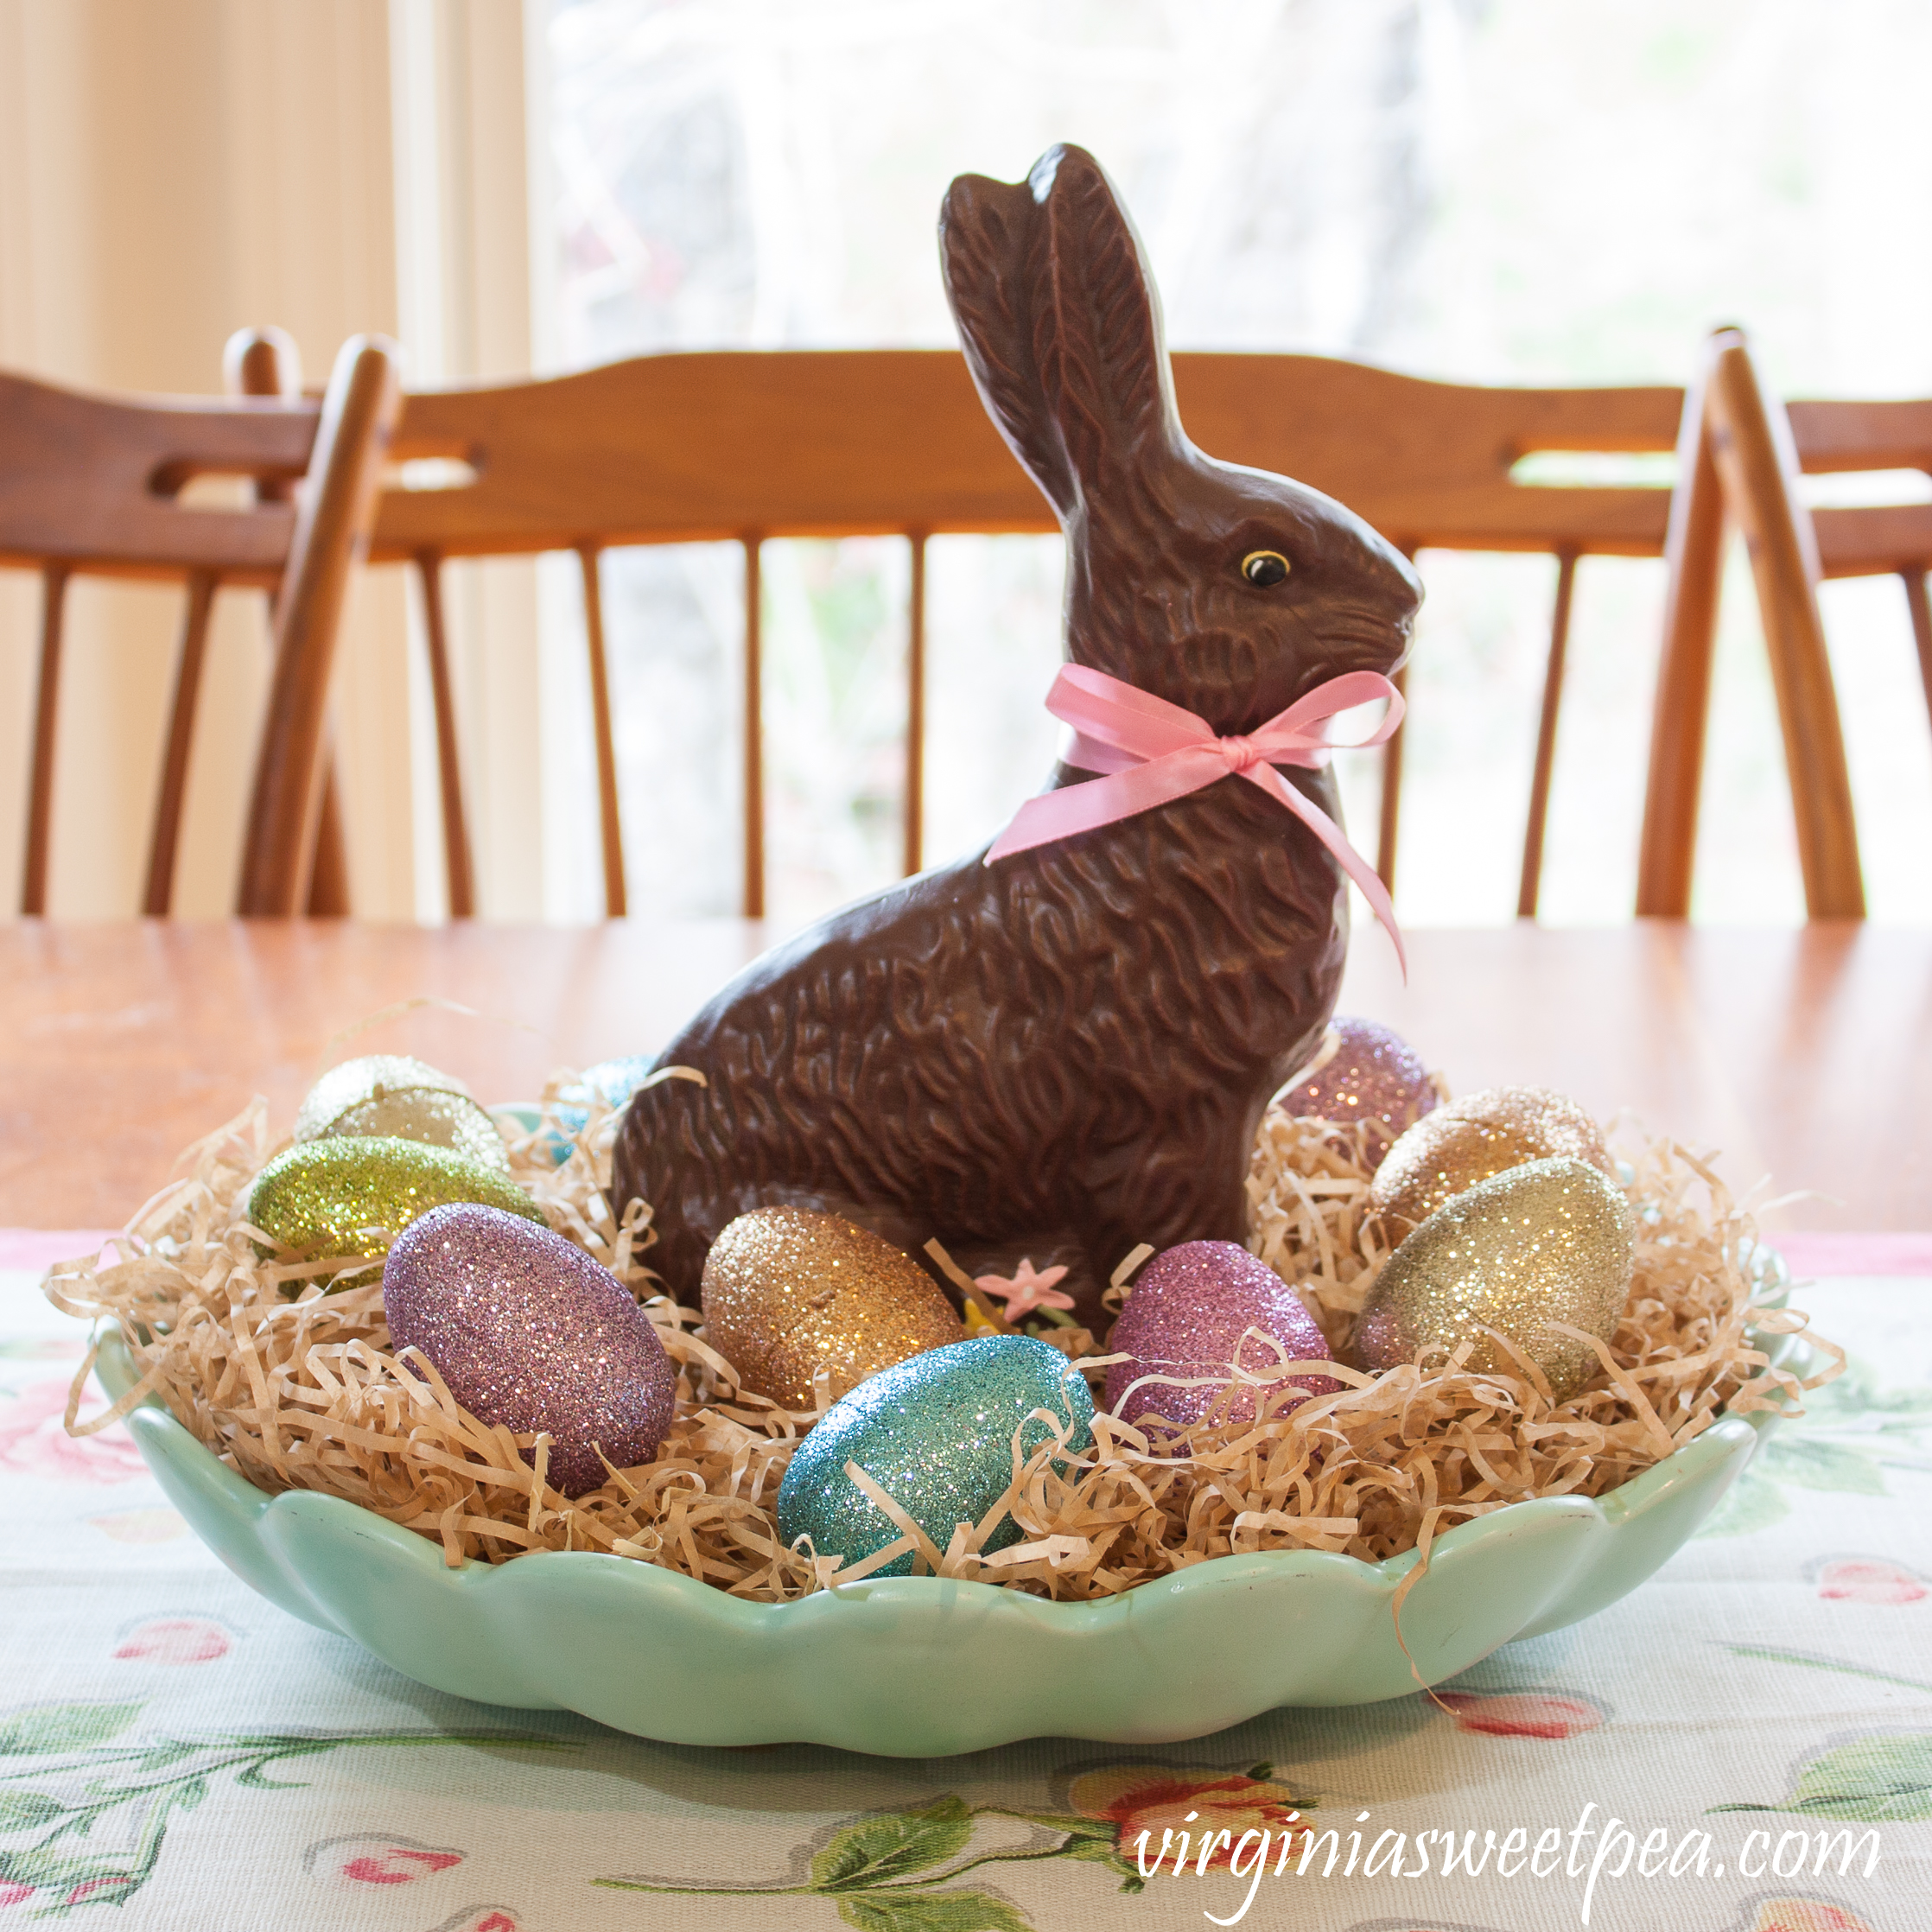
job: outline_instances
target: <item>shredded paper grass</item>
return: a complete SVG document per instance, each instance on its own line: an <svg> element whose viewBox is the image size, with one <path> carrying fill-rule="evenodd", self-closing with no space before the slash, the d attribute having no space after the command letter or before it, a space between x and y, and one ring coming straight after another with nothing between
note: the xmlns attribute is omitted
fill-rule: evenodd
<svg viewBox="0 0 1932 1932"><path fill-rule="evenodd" d="M617 1115L595 1110L558 1168L534 1135L511 1146L512 1169L556 1230L601 1262L638 1294L679 1371L677 1417L656 1458L573 1502L545 1482L549 1440L487 1426L460 1408L419 1354L392 1355L378 1281L350 1262L263 1262L242 1212L251 1179L272 1153L262 1103L183 1154L178 1179L146 1206L104 1258L64 1263L48 1276L50 1299L124 1340L139 1379L107 1412L75 1421L90 1357L76 1380L67 1421L78 1433L105 1427L152 1392L208 1450L264 1491L308 1489L343 1497L441 1543L448 1561L501 1561L533 1549L587 1549L656 1563L749 1599L785 1601L870 1571L910 1548L918 1571L997 1582L1059 1599L1096 1599L1223 1554L1282 1548L1318 1548L1375 1561L1420 1547L1454 1523L1532 1497L1605 1494L1689 1442L1723 1413L1795 1409L1802 1391L1839 1372L1836 1359L1807 1377L1773 1364L1767 1350L1805 1318L1764 1306L1779 1273L1751 1220L1704 1160L1667 1140L1625 1149L1637 1242L1631 1299L1591 1382L1560 1404L1527 1360L1513 1374L1469 1370L1467 1347L1370 1377L1345 1365L1353 1323L1387 1254L1366 1203L1371 1172L1351 1131L1272 1111L1262 1122L1248 1181L1255 1250L1300 1293L1338 1360L1239 1376L1255 1394L1250 1419L1229 1420L1230 1402L1187 1428L1096 1415L1090 1450L1049 1441L1014 1465L1013 1484L988 1516L938 1545L867 1478L862 1483L903 1535L859 1567L780 1538L775 1498L793 1447L838 1391L821 1385L813 1410L790 1413L740 1389L729 1364L706 1345L697 1313L664 1297L647 1265L651 1214L638 1202L614 1221L605 1197ZM1340 1393L1306 1398L1284 1378L1316 1368L1345 1383ZM983 1546L1010 1513L1022 1540L990 1554ZM1105 1360L1083 1330L1084 1369L1102 1374Z"/></svg>

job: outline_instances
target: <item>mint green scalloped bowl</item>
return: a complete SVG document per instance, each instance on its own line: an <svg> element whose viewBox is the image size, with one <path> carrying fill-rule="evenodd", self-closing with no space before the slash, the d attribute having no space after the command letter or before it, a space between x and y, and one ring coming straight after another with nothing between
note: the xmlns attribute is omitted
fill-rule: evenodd
<svg viewBox="0 0 1932 1932"><path fill-rule="evenodd" d="M591 1553L531 1553L501 1565L445 1565L441 1546L343 1500L299 1490L270 1497L226 1467L152 1397L127 1418L137 1444L175 1507L234 1574L290 1615L352 1638L393 1668L440 1691L499 1706L569 1709L618 1729L664 1741L715 1746L803 1741L895 1757L944 1757L1041 1735L1145 1744L1198 1738L1280 1706L1342 1706L1405 1695L1417 1684L1397 1637L1390 1603L1415 1554L1374 1564L1324 1553L1274 1552L1213 1560L1097 1604L1058 1604L995 1586L918 1577L862 1581L782 1605L754 1605L648 1563ZM1432 1685L1466 1669L1506 1643L1561 1628L1605 1608L1642 1584L1694 1533L1748 1462L1770 1414L1723 1417L1685 1448L1603 1498L1549 1497L1509 1506L1439 1537L1427 1573L1404 1603L1401 1630L1417 1671ZM138 1379L118 1336L101 1350L100 1380L117 1396Z"/></svg>

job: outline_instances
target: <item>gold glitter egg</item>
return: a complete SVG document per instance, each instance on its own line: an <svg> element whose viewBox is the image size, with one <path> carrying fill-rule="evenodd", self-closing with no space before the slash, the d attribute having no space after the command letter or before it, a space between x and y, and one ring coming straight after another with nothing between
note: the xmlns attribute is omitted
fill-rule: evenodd
<svg viewBox="0 0 1932 1932"><path fill-rule="evenodd" d="M292 1137L300 1144L328 1136L387 1136L446 1147L508 1173L507 1147L493 1121L457 1080L420 1061L405 1056L374 1055L340 1064L318 1079L299 1108Z"/></svg>
<svg viewBox="0 0 1932 1932"><path fill-rule="evenodd" d="M274 1247L308 1257L382 1255L402 1230L434 1207L473 1201L542 1223L543 1217L533 1200L501 1173L448 1148L393 1136L327 1136L290 1147L266 1165L251 1184L246 1217Z"/></svg>
<svg viewBox="0 0 1932 1932"><path fill-rule="evenodd" d="M1623 1192L1593 1166L1573 1157L1529 1161L1478 1183L1427 1217L1394 1252L1375 1282L1358 1320L1353 1351L1363 1368L1380 1371L1412 1360L1424 1345L1477 1342L1467 1365L1477 1370L1521 1372L1506 1352L1481 1331L1503 1334L1541 1370L1559 1402L1577 1391L1598 1363L1588 1344L1548 1330L1553 1319L1608 1341L1629 1299L1633 1254L1630 1214Z"/></svg>
<svg viewBox="0 0 1932 1932"><path fill-rule="evenodd" d="M1369 1208L1381 1217L1389 1241L1399 1241L1455 1196L1496 1174L1528 1162L1565 1157L1583 1160L1610 1179L1615 1173L1596 1122L1571 1099L1548 1090L1518 1087L1488 1090L1435 1109L1397 1137L1374 1175L1369 1195Z"/></svg>
<svg viewBox="0 0 1932 1932"><path fill-rule="evenodd" d="M827 1370L835 1399L880 1370L964 1338L963 1324L937 1284L910 1257L877 1235L827 1211L786 1205L753 1210L729 1223L712 1245L702 1272L702 1300L709 1342L738 1370L746 1389L795 1410L811 1407L815 1371Z"/></svg>

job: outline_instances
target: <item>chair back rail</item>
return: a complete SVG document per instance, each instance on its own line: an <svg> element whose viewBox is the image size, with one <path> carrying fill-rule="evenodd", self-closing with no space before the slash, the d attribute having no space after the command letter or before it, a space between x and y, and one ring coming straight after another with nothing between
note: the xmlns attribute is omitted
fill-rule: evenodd
<svg viewBox="0 0 1932 1932"><path fill-rule="evenodd" d="M1052 514L997 435L956 352L742 352L649 356L546 380L410 393L392 448L397 463L432 458L462 467L457 486L385 490L370 556L413 565L423 586L433 690L447 690L447 641L436 581L444 559L572 550L582 562L607 913L620 914L626 901L597 558L604 550L637 544L735 540L746 551L747 611L743 910L764 911L763 803L759 718L759 546L768 538L903 535L912 546L903 865L909 874L922 864L926 539L940 533L1052 533ZM1191 437L1217 457L1293 475L1346 503L1410 554L1433 548L1550 553L1557 583L1518 907L1535 914L1576 560L1586 555L1662 556L1672 499L1666 488L1538 486L1511 480L1517 461L1537 451L1667 453L1678 446L1685 392L1676 388L1509 390L1431 382L1349 361L1311 356L1177 353L1176 393ZM437 699L444 828L453 913L473 906L454 711ZM1401 733L1385 752L1377 867L1393 879L1401 766Z"/></svg>
<svg viewBox="0 0 1932 1932"><path fill-rule="evenodd" d="M366 537L377 481L371 447L396 414L394 352L378 340L348 345L320 408L275 400L103 397L0 372L0 565L35 569L42 577L43 600L21 910L30 916L46 912L66 590L75 575L171 581L185 584L186 603L142 903L149 913L168 910L209 619L216 590L231 585L276 589L275 632L280 685L264 728L236 904L238 911L295 910L272 872L288 846L289 788L309 784L307 723L277 709L291 702L293 668L328 659L356 542ZM181 493L195 476L246 477L263 487L259 501L232 508L186 505ZM295 502L287 487L307 475L313 486Z"/></svg>

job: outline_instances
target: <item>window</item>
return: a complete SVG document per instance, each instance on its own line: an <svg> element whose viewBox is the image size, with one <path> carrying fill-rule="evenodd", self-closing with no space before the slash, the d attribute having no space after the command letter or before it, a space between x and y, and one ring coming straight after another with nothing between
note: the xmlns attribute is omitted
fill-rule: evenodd
<svg viewBox="0 0 1932 1932"><path fill-rule="evenodd" d="M1932 54L1932 14L1903 3L1819 9L1770 0L1230 0L1211 6L1088 0L556 0L550 27L558 340L572 365L673 347L937 345L952 340L931 237L940 194L957 171L1015 178L1056 138L1089 145L1118 181L1150 246L1174 346L1315 349L1464 380L1681 382L1707 327L1740 320L1785 393L1932 392L1932 265L1910 245L1932 216L1932 139L1913 91ZM768 548L766 713L773 912L796 920L897 871L904 547L871 543ZM1471 925L1511 916L1554 562L1425 557L1432 592L1416 652L1398 906L1411 921ZM637 899L669 911L735 906L737 565L726 556L670 550L612 559L613 650ZM992 833L1045 771L1054 734L1039 706L1057 651L1058 547L1047 540L949 538L933 545L926 855L943 858ZM1590 558L1581 566L1542 901L1554 920L1620 921L1630 908L1662 587L1659 565ZM1827 587L1873 914L1899 921L1932 917L1922 853L1932 759L1905 611L1893 585ZM1727 590L1699 872L1699 917L1757 924L1802 917L1777 731L1748 581L1733 569ZM1343 772L1358 843L1372 842L1375 766Z"/></svg>

